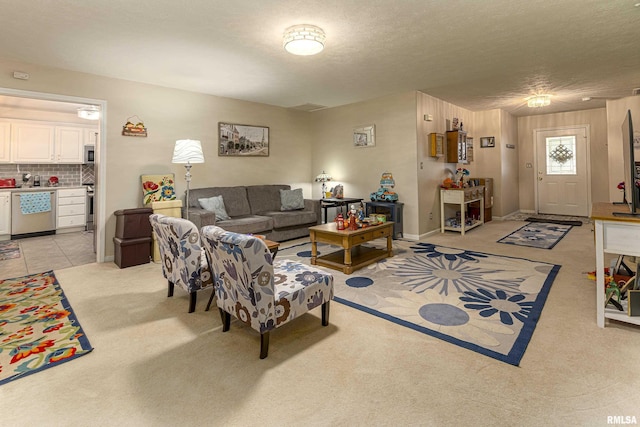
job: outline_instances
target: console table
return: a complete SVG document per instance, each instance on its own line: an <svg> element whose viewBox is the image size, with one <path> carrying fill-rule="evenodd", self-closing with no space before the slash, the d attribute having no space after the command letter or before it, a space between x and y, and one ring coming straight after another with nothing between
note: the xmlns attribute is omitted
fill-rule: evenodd
<svg viewBox="0 0 640 427"><path fill-rule="evenodd" d="M391 221L394 222L393 231L393 239L403 238L403 202L391 202L373 201L371 202L366 202L366 217L373 213L374 214L383 214L387 215L387 221Z"/></svg>
<svg viewBox="0 0 640 427"><path fill-rule="evenodd" d="M484 223L484 186L475 186L473 187L454 189L441 189L441 232L443 233L447 230L460 232L463 236L466 231L481 225ZM451 222L451 218L445 218L446 210L444 206L448 204L455 204L460 211L460 219L455 218L455 224ZM479 202L479 214L477 218L471 217L468 224L467 220L469 216L467 210L470 203Z"/></svg>
<svg viewBox="0 0 640 427"><path fill-rule="evenodd" d="M640 218L615 216L613 212L630 212L627 205L615 205L611 203L593 203L591 217L595 224L596 274L597 296L596 300L597 308L597 326L605 328L605 318L640 325L640 316L627 316L627 300L621 301L624 311L620 311L612 307L605 307L604 258L605 254L626 255L640 257Z"/></svg>
<svg viewBox="0 0 640 427"><path fill-rule="evenodd" d="M333 207L347 206L351 203L359 203L363 200L359 198L324 198L320 199L321 205L324 211L324 223L328 223L327 216L327 209Z"/></svg>

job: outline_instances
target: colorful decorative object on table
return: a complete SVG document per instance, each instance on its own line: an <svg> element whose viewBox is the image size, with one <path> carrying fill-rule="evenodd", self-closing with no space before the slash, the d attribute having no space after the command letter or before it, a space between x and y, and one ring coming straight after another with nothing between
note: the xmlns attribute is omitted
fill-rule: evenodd
<svg viewBox="0 0 640 427"><path fill-rule="evenodd" d="M143 204L146 205L156 201L162 201L175 200L176 198L174 184L175 186L174 174L164 174L162 175L142 175L141 177L143 194Z"/></svg>
<svg viewBox="0 0 640 427"><path fill-rule="evenodd" d="M393 178L392 173L388 172L383 172L380 181L380 188L376 192L370 193L370 200L373 201L394 202L398 200L398 195L391 190L395 185L395 181Z"/></svg>
<svg viewBox="0 0 640 427"><path fill-rule="evenodd" d="M320 182L322 183L321 190L321 198L329 197L327 197L326 182L332 181L332 177L323 170L321 174L317 175L315 179L315 182Z"/></svg>
<svg viewBox="0 0 640 427"><path fill-rule="evenodd" d="M0 280L0 385L19 378L74 359L90 352L92 348L53 272L50 271L11 279Z"/></svg>
<svg viewBox="0 0 640 427"><path fill-rule="evenodd" d="M552 284L560 269L559 265L429 244L395 240L393 256L348 275L333 270L335 301L417 331L512 365L519 365L536 327ZM279 256L310 264L310 242L280 249ZM319 253L330 253L336 249L330 245L318 244ZM384 247L386 243L373 241L371 246Z"/></svg>
<svg viewBox="0 0 640 427"><path fill-rule="evenodd" d="M458 168L456 172L456 182L459 188L463 188L464 186L464 177L469 175L471 173L465 168Z"/></svg>

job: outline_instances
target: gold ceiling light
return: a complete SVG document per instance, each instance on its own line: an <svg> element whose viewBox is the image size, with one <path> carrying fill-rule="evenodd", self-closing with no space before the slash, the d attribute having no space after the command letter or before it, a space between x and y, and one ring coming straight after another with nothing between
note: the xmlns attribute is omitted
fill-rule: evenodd
<svg viewBox="0 0 640 427"><path fill-rule="evenodd" d="M287 52L297 55L305 56L314 55L320 52L324 49L324 46L326 35L322 29L316 26L307 24L302 24L298 25L292 26L285 30L283 37L283 46Z"/></svg>
<svg viewBox="0 0 640 427"><path fill-rule="evenodd" d="M544 107L550 105L550 101L551 95L545 94L540 94L532 96L531 96L525 99L527 102L527 106L531 108L539 108Z"/></svg>

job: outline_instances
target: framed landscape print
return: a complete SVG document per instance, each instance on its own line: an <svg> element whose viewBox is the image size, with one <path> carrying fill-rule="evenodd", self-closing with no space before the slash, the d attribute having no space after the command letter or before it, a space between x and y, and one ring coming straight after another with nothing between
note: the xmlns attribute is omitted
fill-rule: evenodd
<svg viewBox="0 0 640 427"><path fill-rule="evenodd" d="M480 147L483 148L491 147L495 147L495 137L481 137L480 140Z"/></svg>
<svg viewBox="0 0 640 427"><path fill-rule="evenodd" d="M356 147L370 147L375 146L375 125L366 126L354 129L353 136L353 145Z"/></svg>
<svg viewBox="0 0 640 427"><path fill-rule="evenodd" d="M219 122L218 156L253 156L264 157L269 156L269 127L235 124Z"/></svg>

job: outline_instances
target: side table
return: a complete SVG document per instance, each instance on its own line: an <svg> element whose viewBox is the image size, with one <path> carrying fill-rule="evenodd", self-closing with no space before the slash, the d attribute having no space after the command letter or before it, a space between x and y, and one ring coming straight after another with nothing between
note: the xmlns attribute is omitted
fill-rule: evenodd
<svg viewBox="0 0 640 427"><path fill-rule="evenodd" d="M334 198L324 198L320 200L322 209L324 210L324 223L327 223L327 209L331 207L347 206L352 203L359 203L363 200L359 198L340 198L342 199Z"/></svg>
<svg viewBox="0 0 640 427"><path fill-rule="evenodd" d="M389 202L373 201L371 202L366 202L366 215L375 214L383 214L387 215L387 220L394 222L393 231L393 239L403 238L403 208L404 204L401 202Z"/></svg>

